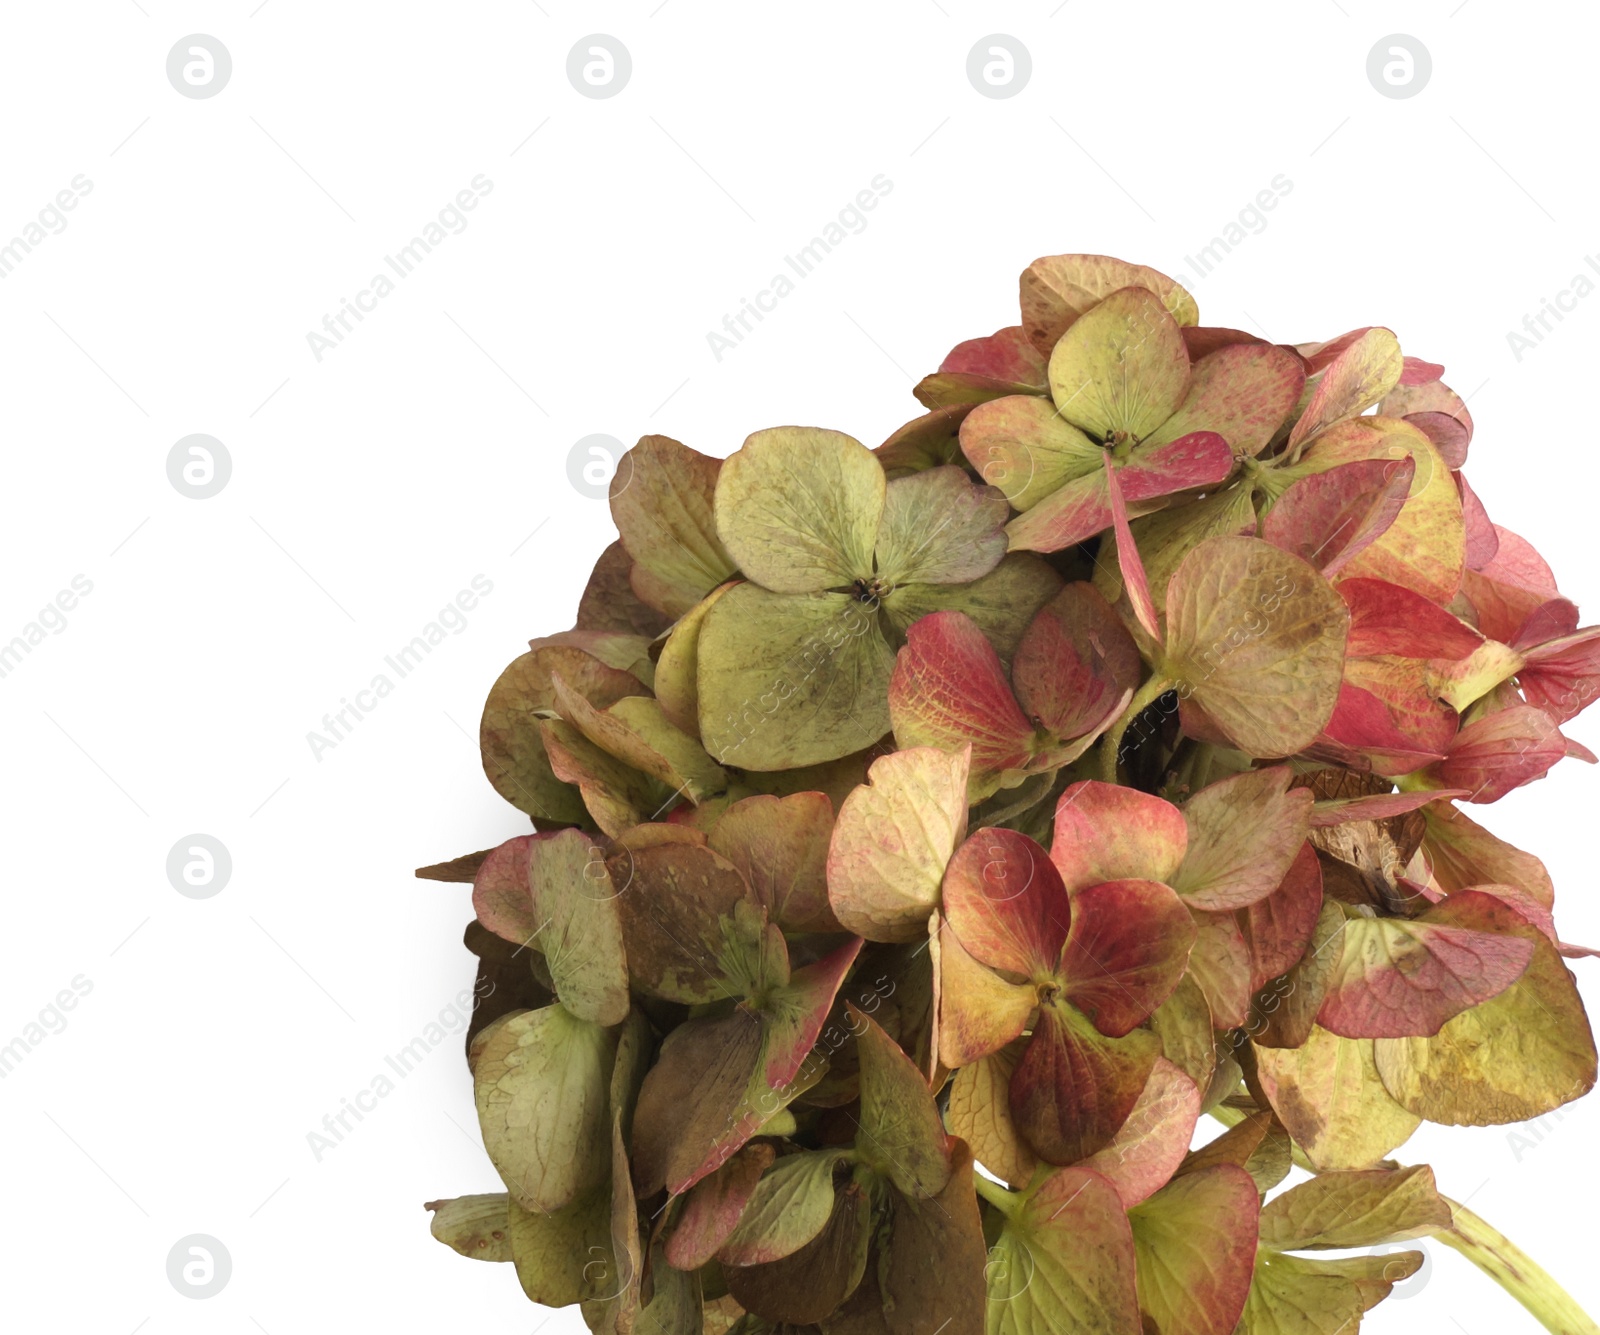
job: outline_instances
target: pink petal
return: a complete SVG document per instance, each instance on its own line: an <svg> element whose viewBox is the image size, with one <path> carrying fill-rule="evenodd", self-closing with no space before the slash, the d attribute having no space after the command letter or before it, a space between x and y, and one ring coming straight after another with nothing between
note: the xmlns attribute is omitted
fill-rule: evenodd
<svg viewBox="0 0 1600 1335"><path fill-rule="evenodd" d="M1059 874L1041 845L1015 830L987 827L974 833L957 851L946 870L943 886L943 903L949 922L969 955L982 964L1038 980L1055 974L1074 913Z"/></svg>
<svg viewBox="0 0 1600 1335"><path fill-rule="evenodd" d="M1056 806L1051 859L1060 872L1067 890L1073 894L1098 883L1129 878L1167 883L1174 877L1187 849L1187 826L1181 810L1158 797L1118 785L1091 780L1071 784L1063 793Z"/></svg>
<svg viewBox="0 0 1600 1335"><path fill-rule="evenodd" d="M1352 614L1346 653L1351 658L1387 655L1421 659L1459 660L1472 654L1483 644L1483 637L1464 622L1408 588L1375 579L1353 578L1340 581L1336 587Z"/></svg>
<svg viewBox="0 0 1600 1335"><path fill-rule="evenodd" d="M1139 623L1152 638L1160 641L1160 632L1145 570L1131 531L1118 470L1107 455L1107 488L1116 539L1117 558L1125 590Z"/></svg>
<svg viewBox="0 0 1600 1335"><path fill-rule="evenodd" d="M1101 1033L1114 1038L1126 1035L1145 1020L1169 996L1183 976L1195 936L1194 922L1178 895L1165 884L1142 880L1117 880L1087 887L1073 896L1071 920L1061 964L1066 999L1087 1014Z"/></svg>

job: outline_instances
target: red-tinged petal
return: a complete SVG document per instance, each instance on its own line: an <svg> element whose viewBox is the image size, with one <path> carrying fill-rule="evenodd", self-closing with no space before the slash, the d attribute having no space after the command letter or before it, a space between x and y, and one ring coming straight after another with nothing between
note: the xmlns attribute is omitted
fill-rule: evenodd
<svg viewBox="0 0 1600 1335"><path fill-rule="evenodd" d="M759 1011L767 1031L764 1074L770 1087L780 1088L795 1078L816 1041L839 989L862 948L862 939L856 936L821 959L794 971L788 984L773 991Z"/></svg>
<svg viewBox="0 0 1600 1335"><path fill-rule="evenodd" d="M760 795L733 802L710 829L709 846L739 868L772 921L791 931L836 932L842 930L829 905L826 874L827 853L835 820L832 802L824 793L804 792L781 797Z"/></svg>
<svg viewBox="0 0 1600 1335"><path fill-rule="evenodd" d="M1195 940L1190 953L1189 974L1199 986L1210 1008L1214 1022L1219 1029L1243 1026L1249 1017L1253 977L1253 964L1250 949L1235 913L1194 912Z"/></svg>
<svg viewBox="0 0 1600 1335"><path fill-rule="evenodd" d="M1472 887L1472 893L1482 893L1502 901L1516 914L1537 928L1554 944L1560 945L1551 909L1546 903L1542 902L1537 893L1519 885L1493 884L1485 884Z"/></svg>
<svg viewBox="0 0 1600 1335"><path fill-rule="evenodd" d="M1016 702L999 656L975 622L963 612L943 611L922 618L909 628L906 645L899 651L890 683L889 703L896 739L902 747L936 746L953 751L970 744L974 773L996 773L1025 764L1035 731Z"/></svg>
<svg viewBox="0 0 1600 1335"><path fill-rule="evenodd" d="M912 941L924 936L929 915L939 902L939 888L947 863L966 832L969 764L965 749L953 753L933 747L914 747L877 758L868 772L868 782L853 789L841 805L828 855L827 880L833 913L846 928L876 941Z"/></svg>
<svg viewBox="0 0 1600 1335"><path fill-rule="evenodd" d="M1349 658L1388 655L1420 659L1458 660L1474 653L1483 643L1482 635L1453 615L1409 589L1379 579L1351 578L1340 581L1336 587L1352 614L1346 647Z"/></svg>
<svg viewBox="0 0 1600 1335"><path fill-rule="evenodd" d="M1600 756L1586 746L1571 737L1564 737L1566 758L1577 759L1590 764L1600 764Z"/></svg>
<svg viewBox="0 0 1600 1335"><path fill-rule="evenodd" d="M1058 340L1082 315L1116 291L1133 285L1156 293L1181 327L1198 323L1198 310L1192 296L1174 280L1151 268L1102 255L1074 254L1041 257L1028 266L1019 281L1019 303L1024 331L1037 350L1048 357Z"/></svg>
<svg viewBox="0 0 1600 1335"><path fill-rule="evenodd" d="M938 1037L940 1061L949 1069L959 1069L999 1051L1024 1032L1038 999L1034 985L1010 983L970 956L952 928L941 932L938 939L939 966Z"/></svg>
<svg viewBox="0 0 1600 1335"><path fill-rule="evenodd" d="M1473 422L1462 398L1437 379L1413 386L1401 384L1385 398L1378 408L1382 416L1402 418L1426 433L1440 451L1450 469L1459 469L1465 463L1473 431Z"/></svg>
<svg viewBox="0 0 1600 1335"><path fill-rule="evenodd" d="M1119 706L1126 693L1136 688L1143 668L1138 649L1113 609L1091 584L1071 583L1034 616L1019 645L1012 665L1012 683L1023 710L1059 739L1072 739L1095 732Z"/></svg>
<svg viewBox="0 0 1600 1335"><path fill-rule="evenodd" d="M964 341L951 350L938 368L941 373L957 372L1028 387L1041 394L1047 391L1045 359L1026 337L1022 327L1018 325L1003 328L988 336Z"/></svg>
<svg viewBox="0 0 1600 1335"><path fill-rule="evenodd" d="M1066 788L1056 806L1051 856L1070 894L1106 881L1132 879L1170 883L1182 862L1187 848L1188 833L1182 812L1164 799L1121 786L1088 779Z"/></svg>
<svg viewBox="0 0 1600 1335"><path fill-rule="evenodd" d="M1525 665L1518 675L1518 683L1528 703L1542 709L1559 724L1569 721L1600 696L1600 627L1592 627L1570 635L1547 641L1525 651Z"/></svg>
<svg viewBox="0 0 1600 1335"><path fill-rule="evenodd" d="M1236 455L1255 456L1268 445L1294 408L1306 382L1302 359L1290 349L1259 343L1227 345L1194 361L1185 400L1149 440L1159 445L1195 431L1219 433Z"/></svg>
<svg viewBox="0 0 1600 1335"><path fill-rule="evenodd" d="M1073 895L1071 921L1060 965L1066 999L1089 1016L1101 1033L1120 1038L1141 1023L1172 993L1184 973L1195 937L1194 923L1178 895L1167 885L1145 880L1117 880L1087 887Z"/></svg>
<svg viewBox="0 0 1600 1335"><path fill-rule="evenodd" d="M1307 841L1275 891L1240 914L1241 928L1252 959L1252 992L1257 992L1269 981L1289 972L1301 959L1316 927L1323 901L1322 873L1315 849Z"/></svg>
<svg viewBox="0 0 1600 1335"><path fill-rule="evenodd" d="M1352 822L1385 820L1425 807L1431 802L1466 796L1468 790L1449 790L1444 792L1434 791L1381 793L1364 797L1316 802L1312 809L1311 824L1313 829L1331 828Z"/></svg>
<svg viewBox="0 0 1600 1335"><path fill-rule="evenodd" d="M1360 460L1412 458L1415 468L1407 501L1393 524L1344 567L1344 574L1375 577L1409 587L1443 606L1450 604L1459 590L1465 566L1465 527L1460 496L1452 476L1435 447L1423 433L1403 421L1379 417L1350 418L1323 433L1307 450L1301 466L1307 470L1324 469Z"/></svg>
<svg viewBox="0 0 1600 1335"><path fill-rule="evenodd" d="M1549 873L1540 859L1498 838L1447 801L1442 793L1432 792L1425 795L1440 800L1423 808L1427 826L1422 846L1432 868L1434 880L1447 894L1485 884L1509 883L1522 887L1547 907L1553 904L1554 890Z"/></svg>
<svg viewBox="0 0 1600 1335"><path fill-rule="evenodd" d="M911 473L958 463L960 458L959 431L961 424L974 407L972 402L958 402L938 407L904 424L872 451L891 480Z"/></svg>
<svg viewBox="0 0 1600 1335"><path fill-rule="evenodd" d="M1413 387L1438 381L1446 369L1442 365L1427 362L1415 357L1405 356L1403 360L1403 367L1399 382L1400 387Z"/></svg>
<svg viewBox="0 0 1600 1335"><path fill-rule="evenodd" d="M1017 511L1027 510L1071 480L1099 470L1104 449L1063 418L1049 400L1026 395L1010 395L976 406L960 425L960 449L985 483L998 488Z"/></svg>
<svg viewBox="0 0 1600 1335"><path fill-rule="evenodd" d="M1226 480L1233 471L1234 455L1227 441L1213 430L1195 430L1167 443L1145 445L1136 449L1124 464L1120 478L1127 503L1138 503L1165 497L1177 492L1215 486Z"/></svg>
<svg viewBox="0 0 1600 1335"><path fill-rule="evenodd" d="M537 933L541 924L535 912L529 877L530 847L536 835L515 837L489 852L474 878L473 903L478 921L496 935L520 946L528 944Z"/></svg>
<svg viewBox="0 0 1600 1335"><path fill-rule="evenodd" d="M1347 665L1347 678L1341 687L1337 707L1322 736L1365 756L1373 771L1388 777L1408 774L1444 756L1456 733L1459 721L1454 710L1433 698L1425 665L1419 661L1391 659L1383 661L1353 660Z"/></svg>
<svg viewBox="0 0 1600 1335"><path fill-rule="evenodd" d="M1508 933L1523 921L1499 899L1474 891L1460 891L1415 921L1350 916L1341 935L1340 954L1316 1020L1321 1027L1346 1038L1430 1037L1457 1014L1501 993L1522 975L1534 953L1531 941Z"/></svg>
<svg viewBox="0 0 1600 1335"><path fill-rule="evenodd" d="M732 1233L763 1174L776 1154L771 1143L762 1141L748 1144L712 1175L702 1179L687 1193L684 1209L666 1240L665 1255L674 1269L695 1271L710 1261Z"/></svg>
<svg viewBox="0 0 1600 1335"><path fill-rule="evenodd" d="M1531 543L1509 530L1497 525L1495 530L1500 544L1495 557L1482 573L1489 578L1536 595L1541 600L1558 597L1559 592L1553 572Z"/></svg>
<svg viewBox="0 0 1600 1335"><path fill-rule="evenodd" d="M1088 475L1075 477L1037 502L1006 526L1011 551L1055 552L1083 541L1107 529L1112 521L1106 471L1102 468Z"/></svg>
<svg viewBox="0 0 1600 1335"><path fill-rule="evenodd" d="M1118 471L1107 456L1107 489L1116 541L1116 553L1124 588L1140 626L1154 639L1160 640L1160 632L1145 570L1130 528L1126 504Z"/></svg>
<svg viewBox="0 0 1600 1335"><path fill-rule="evenodd" d="M1461 497L1466 533L1466 557L1468 569L1481 570L1495 558L1499 547L1499 536L1481 500L1468 482L1464 473L1457 471L1454 475Z"/></svg>
<svg viewBox="0 0 1600 1335"><path fill-rule="evenodd" d="M1148 1030L1138 1028L1123 1038L1104 1037L1073 1007L1059 1003L1041 1007L1036 1028L1010 1083L1010 1100L1015 1123L1039 1157L1056 1164L1077 1163L1107 1146L1132 1113L1160 1054L1160 1040Z"/></svg>
<svg viewBox="0 0 1600 1335"><path fill-rule="evenodd" d="M1167 1184L1187 1154L1200 1112L1201 1092L1191 1078L1165 1058L1158 1058L1136 1105L1111 1143L1084 1161L1081 1167L1101 1173L1113 1185L1125 1208L1132 1208Z"/></svg>
<svg viewBox="0 0 1600 1335"><path fill-rule="evenodd" d="M1350 342L1324 369L1303 413L1290 434L1288 444L1292 448L1313 437L1335 423L1361 413L1381 399L1397 385L1403 368L1403 359L1398 342L1392 332L1382 327L1368 329ZM1317 360L1312 358L1314 374Z"/></svg>
<svg viewBox="0 0 1600 1335"><path fill-rule="evenodd" d="M1165 1335L1232 1335L1249 1295L1256 1255L1260 1194L1248 1171L1224 1162L1183 1175L1129 1213L1136 1246L1139 1298L1149 1329Z"/></svg>
<svg viewBox="0 0 1600 1335"><path fill-rule="evenodd" d="M1548 714L1532 705L1516 706L1482 717L1461 729L1443 758L1425 770L1423 778L1429 787L1467 789L1473 794L1467 800L1484 803L1497 800L1516 788L1541 777L1566 754L1565 740Z"/></svg>
<svg viewBox="0 0 1600 1335"><path fill-rule="evenodd" d="M1297 346L1298 353L1304 358L1308 374L1315 375L1326 369L1331 364L1356 341L1371 330L1372 326L1364 326L1345 333L1328 342L1302 344Z"/></svg>
<svg viewBox="0 0 1600 1335"><path fill-rule="evenodd" d="M952 928L972 957L987 966L1041 980L1055 973L1073 914L1062 879L1043 848L1030 837L1013 830L999 828L978 830L957 851L946 872L943 887L943 903Z"/></svg>
<svg viewBox="0 0 1600 1335"><path fill-rule="evenodd" d="M1466 460L1471 431L1452 415L1438 412L1422 412L1403 416L1402 420L1422 431L1437 448L1441 458L1449 468L1458 469Z"/></svg>
<svg viewBox="0 0 1600 1335"><path fill-rule="evenodd" d="M1220 349L1237 345L1262 345L1268 341L1245 331L1219 326L1184 326L1181 332L1192 362L1198 363L1201 359Z"/></svg>
<svg viewBox="0 0 1600 1335"><path fill-rule="evenodd" d="M1305 560L1330 579L1392 526L1408 497L1415 470L1415 461L1409 456L1403 459L1361 459L1304 477L1293 483L1263 519L1261 537Z"/></svg>
<svg viewBox="0 0 1600 1335"><path fill-rule="evenodd" d="M1292 787L1293 775L1287 764L1235 775L1208 785L1188 800L1183 809L1188 835L1188 851L1172 886L1190 907L1206 911L1241 909L1275 892L1301 850L1310 828L1309 814L1315 798L1307 788Z"/></svg>
<svg viewBox="0 0 1600 1335"><path fill-rule="evenodd" d="M1532 648L1577 632L1579 611L1576 605L1566 598L1555 598L1540 604L1526 617L1512 644L1513 648L1520 650Z"/></svg>

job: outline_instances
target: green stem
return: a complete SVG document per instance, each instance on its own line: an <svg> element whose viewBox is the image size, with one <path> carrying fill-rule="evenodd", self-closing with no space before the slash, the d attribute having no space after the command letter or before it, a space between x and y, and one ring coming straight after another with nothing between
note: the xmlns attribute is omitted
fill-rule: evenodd
<svg viewBox="0 0 1600 1335"><path fill-rule="evenodd" d="M1433 1235L1465 1256L1501 1286L1554 1335L1600 1335L1600 1328L1547 1272L1500 1233L1463 1206L1444 1198L1453 1213L1454 1227Z"/></svg>
<svg viewBox="0 0 1600 1335"><path fill-rule="evenodd" d="M1118 760L1124 737L1133 720L1146 708L1174 686L1175 682L1159 673L1153 674L1135 694L1101 741L1101 762L1102 778L1109 783L1118 783Z"/></svg>
<svg viewBox="0 0 1600 1335"><path fill-rule="evenodd" d="M973 1178L977 1194L1008 1218L1012 1217L1016 1214L1022 1203L1022 1196L1008 1190L979 1173L974 1173Z"/></svg>

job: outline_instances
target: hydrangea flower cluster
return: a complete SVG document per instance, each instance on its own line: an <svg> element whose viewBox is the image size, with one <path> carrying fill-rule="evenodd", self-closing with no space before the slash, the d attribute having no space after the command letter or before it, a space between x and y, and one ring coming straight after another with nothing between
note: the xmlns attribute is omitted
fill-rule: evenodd
<svg viewBox="0 0 1600 1335"><path fill-rule="evenodd" d="M1097 255L1041 258L1021 275L1019 324L959 344L915 392L926 411L874 449L838 431L793 426L758 431L724 460L648 436L621 461L610 500L620 539L599 556L572 629L532 641L491 687L480 727L485 774L532 828L418 875L471 884L480 999L467 1048L484 1144L504 1190L431 1203L434 1236L469 1258L509 1263L534 1303L579 1306L592 1331L645 1335L982 1335L1315 1335L1348 1331L1422 1261L1417 1251L1317 1257L1433 1235L1467 1254L1555 1330L1597 1329L1545 1273L1396 1152L1422 1122L1485 1126L1542 1116L1592 1088L1597 1050L1566 958L1593 953L1560 941L1546 868L1466 815L1586 751L1561 730L1600 690L1600 644L1528 541L1493 523L1463 474L1474 425L1461 398L1382 326L1291 347L1201 322L1192 296L1155 270Z"/></svg>

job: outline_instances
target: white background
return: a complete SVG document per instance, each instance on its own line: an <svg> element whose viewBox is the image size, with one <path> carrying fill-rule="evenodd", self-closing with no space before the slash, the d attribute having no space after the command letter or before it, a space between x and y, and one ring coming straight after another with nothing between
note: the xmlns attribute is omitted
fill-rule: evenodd
<svg viewBox="0 0 1600 1335"><path fill-rule="evenodd" d="M465 1262L429 1239L422 1201L497 1186L478 1139L455 1034L318 1163L306 1139L471 982L468 888L414 881L412 867L487 846L527 827L481 778L474 736L485 690L530 636L565 628L610 518L568 483L567 452L583 435L664 432L717 455L769 424L837 426L872 444L919 410L908 390L954 343L1015 321L1015 275L1038 254L1099 250L1176 272L1279 173L1294 187L1256 232L1193 286L1205 319L1299 342L1383 322L1468 396L1479 427L1468 472L1497 520L1535 539L1579 603L1596 602L1593 382L1600 300L1582 304L1519 362L1505 337L1599 247L1591 148L1597 13L1576 5L1338 0L1229 4L911 0L783 5L482 0L469 4L61 0L4 7L0 241L20 230L78 173L94 188L0 284L5 443L0 641L17 633L78 574L94 589L0 686L10 844L0 971L0 1044L82 975L92 992L0 1082L7 1327L102 1333L582 1329L525 1304L510 1268ZM1398 1157L1435 1163L1442 1188L1504 1229L1600 1313L1591 1200L1600 1183L1600 1115L1590 1103L1549 1118L1536 1134L1425 1128ZM1551 865L1566 938L1600 944L1590 853L1600 776L1573 761L1482 816ZM1371 1317L1370 1330L1485 1335L1534 1327L1489 1281L1437 1246L1431 1283ZM894 184L869 219L720 363L705 338L879 173ZM479 573L493 594L339 746L314 758L306 737ZM480 172L494 187L450 238L319 363L306 337ZM1032 82L1010 100L979 97L964 73L969 48L997 30L1030 48ZM225 1241L232 1282L203 1303L175 1293L164 1272L171 1244L197 1231ZM1414 99L1380 97L1364 73L1368 49L1397 30L1428 46L1434 74ZM568 49L596 31L628 46L632 81L611 100L581 98L564 75ZM234 73L214 99L180 97L164 74L168 49L196 31L226 43ZM168 849L198 831L231 850L232 880L212 899L181 898L166 879ZM190 500L167 482L167 451L196 431L225 442L234 473L214 499ZM1600 998L1593 961L1577 963L1587 998ZM1600 726L1582 718L1572 734L1600 747Z"/></svg>

